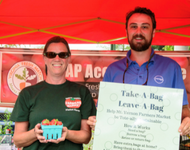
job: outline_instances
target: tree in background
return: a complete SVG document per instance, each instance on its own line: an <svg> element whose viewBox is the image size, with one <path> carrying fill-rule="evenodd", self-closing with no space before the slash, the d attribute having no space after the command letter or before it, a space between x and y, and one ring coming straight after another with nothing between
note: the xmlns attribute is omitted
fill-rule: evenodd
<svg viewBox="0 0 190 150"><path fill-rule="evenodd" d="M0 127L0 133L2 134L6 134L6 131L7 129L10 130L11 134L13 134L12 128L13 129L12 127L13 123L10 119L11 115L11 112L10 112L6 109L4 113L4 118L2 119L0 119L1 120L4 122L4 127L3 125L1 129Z"/></svg>
<svg viewBox="0 0 190 150"><path fill-rule="evenodd" d="M174 51L174 46L171 46L167 45L163 47L163 50L166 51Z"/></svg>
<svg viewBox="0 0 190 150"><path fill-rule="evenodd" d="M164 51L174 51L174 46L170 45L167 45L162 48ZM188 46L188 50L190 50L190 46Z"/></svg>
<svg viewBox="0 0 190 150"><path fill-rule="evenodd" d="M130 46L126 44L111 44L111 50L125 51L126 51L130 49Z"/></svg>
<svg viewBox="0 0 190 150"><path fill-rule="evenodd" d="M151 46L154 50L163 51L174 51L174 46L172 45L164 45L166 46L162 45L153 45ZM125 44L111 44L111 50L117 50L126 51L130 50L130 46ZM188 50L190 50L190 46L189 45Z"/></svg>
<svg viewBox="0 0 190 150"><path fill-rule="evenodd" d="M154 50L163 51L165 51L163 49L164 45L161 46L157 45L153 45L151 46Z"/></svg>
<svg viewBox="0 0 190 150"><path fill-rule="evenodd" d="M44 47L44 45L34 45L36 46L32 45L18 44L0 44L0 47L5 48L24 48L39 49L43 49ZM104 48L106 50L113 50L122 51L126 51L130 50L130 46L127 44L110 44L110 46L101 46L101 45L100 43L100 47ZM151 46L154 50L163 51L174 51L174 46L168 45L153 45ZM190 50L190 46L189 45L188 50Z"/></svg>
<svg viewBox="0 0 190 150"><path fill-rule="evenodd" d="M32 45L30 45L26 44L28 45L24 44L0 44L0 49L1 47L4 48L25 48L38 49L43 49L44 47L44 45L34 45L36 46Z"/></svg>

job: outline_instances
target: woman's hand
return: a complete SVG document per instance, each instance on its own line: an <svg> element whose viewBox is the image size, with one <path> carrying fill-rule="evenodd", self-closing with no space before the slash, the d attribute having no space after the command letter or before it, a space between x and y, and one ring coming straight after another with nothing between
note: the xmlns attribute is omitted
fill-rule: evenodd
<svg viewBox="0 0 190 150"><path fill-rule="evenodd" d="M34 132L36 136L39 141L39 142L43 143L47 143L48 142L42 134L43 134L43 130L41 128L41 124L39 123L35 126L34 131Z"/></svg>
<svg viewBox="0 0 190 150"><path fill-rule="evenodd" d="M62 130L62 134L61 138L59 138L55 140L56 139L50 139L46 141L49 142L50 142L58 144L59 142L64 141L65 141L66 137L67 137L68 131L67 127L63 127Z"/></svg>

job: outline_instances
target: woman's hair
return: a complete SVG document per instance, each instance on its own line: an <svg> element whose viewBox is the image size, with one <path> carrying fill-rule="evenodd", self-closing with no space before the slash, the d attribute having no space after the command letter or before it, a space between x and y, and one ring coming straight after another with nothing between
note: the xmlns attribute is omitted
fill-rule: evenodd
<svg viewBox="0 0 190 150"><path fill-rule="evenodd" d="M46 52L48 48L51 43L60 43L60 42L64 44L66 45L64 46L66 46L69 53L71 54L69 46L66 40L63 38L59 36L55 36L51 38L47 41L45 46L44 49L43 53L45 53Z"/></svg>

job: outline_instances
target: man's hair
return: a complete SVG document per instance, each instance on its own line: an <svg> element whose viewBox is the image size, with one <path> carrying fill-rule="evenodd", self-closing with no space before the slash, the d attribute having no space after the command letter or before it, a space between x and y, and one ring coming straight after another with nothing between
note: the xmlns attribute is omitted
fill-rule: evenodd
<svg viewBox="0 0 190 150"><path fill-rule="evenodd" d="M55 36L51 38L47 41L43 51L43 55L47 50L48 48L51 43L60 43L60 42L64 44L66 47L70 55L71 55L70 49L68 44L66 40L62 37L58 36ZM45 64L45 72L47 76L47 67Z"/></svg>
<svg viewBox="0 0 190 150"><path fill-rule="evenodd" d="M131 16L136 13L146 14L146 15L150 16L150 17L152 21L153 29L157 28L156 27L156 21L154 13L149 9L148 9L144 7L137 7L132 11L128 12L126 18L126 30L128 26L128 22Z"/></svg>

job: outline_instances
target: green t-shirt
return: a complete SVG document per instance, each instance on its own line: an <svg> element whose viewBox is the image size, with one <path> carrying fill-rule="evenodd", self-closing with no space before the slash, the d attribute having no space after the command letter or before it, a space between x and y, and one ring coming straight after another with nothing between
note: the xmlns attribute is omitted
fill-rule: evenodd
<svg viewBox="0 0 190 150"><path fill-rule="evenodd" d="M81 124L81 119L88 119L88 117L92 115L96 115L96 110L94 102L92 97L89 91L85 86L74 83L67 80L64 84L56 85L48 84L47 82L43 81L33 86L27 87L21 91L18 97L16 102L11 116L11 120L17 122L29 121L29 127L28 125L29 130L33 129L37 123L41 123L42 119L50 119L48 120L57 119L62 121L64 126L65 126L70 130L80 130ZM23 148L23 150L83 150L82 144L77 144L72 142L68 140L63 141L58 144L50 143L40 143L37 139L32 145ZM71 97L77 100L79 104L73 103L72 104Z"/></svg>

